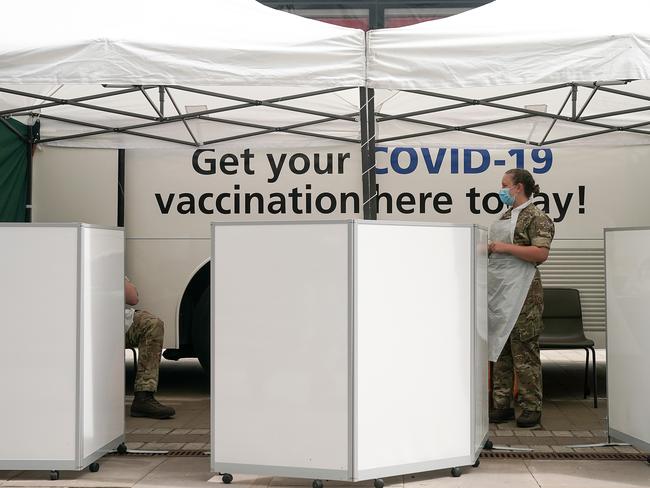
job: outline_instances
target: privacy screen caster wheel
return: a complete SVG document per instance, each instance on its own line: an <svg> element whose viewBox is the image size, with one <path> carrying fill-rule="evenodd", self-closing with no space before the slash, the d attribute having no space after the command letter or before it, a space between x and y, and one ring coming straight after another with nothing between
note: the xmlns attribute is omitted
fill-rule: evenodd
<svg viewBox="0 0 650 488"><path fill-rule="evenodd" d="M95 462L91 464L90 463L89 468L90 472L98 472L100 467L99 463Z"/></svg>
<svg viewBox="0 0 650 488"><path fill-rule="evenodd" d="M233 476L229 473L225 473L222 475L222 479L223 483L228 484L230 484L233 480Z"/></svg>
<svg viewBox="0 0 650 488"><path fill-rule="evenodd" d="M51 480L58 480L60 476L60 474L58 470L51 470L49 474L50 481Z"/></svg>
<svg viewBox="0 0 650 488"><path fill-rule="evenodd" d="M480 465L480 459L477 458L475 462L472 466L475 468L478 468Z"/></svg>
<svg viewBox="0 0 650 488"><path fill-rule="evenodd" d="M323 484L322 480L314 480L312 483L312 488L323 488Z"/></svg>
<svg viewBox="0 0 650 488"><path fill-rule="evenodd" d="M127 447L125 443L120 443L117 448L117 452L119 455L123 455L127 453Z"/></svg>
<svg viewBox="0 0 650 488"><path fill-rule="evenodd" d="M459 467L453 467L451 470L451 475L454 477L460 477L461 475L461 471Z"/></svg>
<svg viewBox="0 0 650 488"><path fill-rule="evenodd" d="M493 449L493 443L492 441L488 439L485 443L483 448L487 450L489 450Z"/></svg>
<svg viewBox="0 0 650 488"><path fill-rule="evenodd" d="M384 480L380 478L374 480L374 488L383 488L384 486Z"/></svg>

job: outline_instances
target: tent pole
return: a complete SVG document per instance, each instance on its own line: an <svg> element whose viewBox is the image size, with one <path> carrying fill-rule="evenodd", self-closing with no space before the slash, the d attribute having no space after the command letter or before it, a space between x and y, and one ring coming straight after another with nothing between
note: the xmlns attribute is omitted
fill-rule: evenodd
<svg viewBox="0 0 650 488"><path fill-rule="evenodd" d="M32 222L32 191L33 183L32 185L33 173L33 146L34 142L33 131L33 125L29 124L28 127L28 137L26 142L27 156L26 181L25 217L25 222Z"/></svg>
<svg viewBox="0 0 650 488"><path fill-rule="evenodd" d="M165 87L163 86L159 86L159 101L160 111L161 117L164 117L164 111L165 91ZM179 113L180 115L180 110Z"/></svg>
<svg viewBox="0 0 650 488"><path fill-rule="evenodd" d="M117 226L124 228L124 213L125 179L125 149L121 148L118 151L118 163L117 208Z"/></svg>
<svg viewBox="0 0 650 488"><path fill-rule="evenodd" d="M572 85L572 96L571 94L572 102L572 120L575 120L577 116L577 96L578 88L576 84Z"/></svg>
<svg viewBox="0 0 650 488"><path fill-rule="evenodd" d="M597 84L592 90L588 98L583 105L577 115L576 118L580 118L586 109L588 105L592 100L599 88Z"/></svg>
<svg viewBox="0 0 650 488"><path fill-rule="evenodd" d="M376 126L375 103L375 93L373 88L367 88L367 98L368 108L367 112L368 126L368 168L367 173L368 185L371 190L372 195L367 203L371 220L377 220L377 195L376 172Z"/></svg>
<svg viewBox="0 0 650 488"><path fill-rule="evenodd" d="M160 120L164 119L163 115L160 109L159 108L155 106L155 104L148 94L144 88L140 87L140 90L143 95L146 99L150 105L157 114L158 116L158 120Z"/></svg>
<svg viewBox="0 0 650 488"><path fill-rule="evenodd" d="M376 177L374 151L375 144L374 141L375 134L374 121L375 117L374 110L374 90L364 87L360 87L360 115L362 171L363 211L363 219L377 220L376 192Z"/></svg>
<svg viewBox="0 0 650 488"><path fill-rule="evenodd" d="M359 107L360 107L359 114L361 143L362 177L362 188L363 210L363 219L369 219L366 203L369 197L369 190L366 178L365 177L365 172L368 165L368 154L366 144L368 138L367 121L367 96L365 87L359 87L359 94L360 98Z"/></svg>

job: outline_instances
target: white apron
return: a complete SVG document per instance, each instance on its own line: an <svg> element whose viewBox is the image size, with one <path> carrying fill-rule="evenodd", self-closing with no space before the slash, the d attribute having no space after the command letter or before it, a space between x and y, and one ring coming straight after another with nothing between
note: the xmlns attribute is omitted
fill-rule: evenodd
<svg viewBox="0 0 650 488"><path fill-rule="evenodd" d="M492 253L489 258L487 283L488 293L488 361L496 361L506 343L520 313L536 271L534 264L505 253ZM519 213L514 211L511 218L516 220L498 220L491 225L489 232L489 241L495 242L513 243L514 230Z"/></svg>

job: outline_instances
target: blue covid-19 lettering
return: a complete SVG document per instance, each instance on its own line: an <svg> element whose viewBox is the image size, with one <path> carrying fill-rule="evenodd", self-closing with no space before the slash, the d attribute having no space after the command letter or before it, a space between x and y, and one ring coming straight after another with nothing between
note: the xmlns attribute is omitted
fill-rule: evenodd
<svg viewBox="0 0 650 488"><path fill-rule="evenodd" d="M376 173L380 175L392 172L397 174L404 175L413 173L423 166L429 174L447 173L452 174L479 174L487 171L492 167L517 168L528 169L537 174L547 173L553 165L553 157L552 150L548 148L527 150L523 149L513 149L506 152L499 150L499 155L508 154L500 158L495 158L488 149L450 148L432 148L398 147L390 148L382 146L376 146Z"/></svg>

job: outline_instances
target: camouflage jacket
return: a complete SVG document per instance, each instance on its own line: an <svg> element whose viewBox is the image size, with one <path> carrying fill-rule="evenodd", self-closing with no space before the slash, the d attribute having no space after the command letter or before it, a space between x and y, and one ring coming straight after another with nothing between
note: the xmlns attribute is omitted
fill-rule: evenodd
<svg viewBox="0 0 650 488"><path fill-rule="evenodd" d="M551 219L536 206L531 203L519 213L514 232L513 243L519 245L532 245L549 249L555 233L554 225ZM512 210L509 209L502 215L501 220L510 220Z"/></svg>

